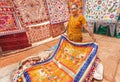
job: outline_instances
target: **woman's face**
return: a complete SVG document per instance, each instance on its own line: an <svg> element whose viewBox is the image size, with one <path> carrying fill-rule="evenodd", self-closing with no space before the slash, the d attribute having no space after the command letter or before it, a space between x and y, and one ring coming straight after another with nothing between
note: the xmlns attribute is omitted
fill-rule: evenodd
<svg viewBox="0 0 120 82"><path fill-rule="evenodd" d="M72 5L70 10L71 10L72 15L73 14L76 14L78 10L76 6L77 5Z"/></svg>

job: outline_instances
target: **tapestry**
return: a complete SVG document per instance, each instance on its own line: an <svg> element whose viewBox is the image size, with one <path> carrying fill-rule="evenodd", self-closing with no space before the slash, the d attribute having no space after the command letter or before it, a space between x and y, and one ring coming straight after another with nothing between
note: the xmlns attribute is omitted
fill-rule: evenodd
<svg viewBox="0 0 120 82"><path fill-rule="evenodd" d="M96 20L102 21L106 21L110 23L115 23L117 19L118 14L119 0L93 0L95 1L91 0L85 0L84 4L85 2L85 9L84 7L85 12L84 10L84 15L88 22L88 20L89 20L98 21Z"/></svg>
<svg viewBox="0 0 120 82"><path fill-rule="evenodd" d="M12 1L10 0L0 0L0 7L7 7L12 6Z"/></svg>
<svg viewBox="0 0 120 82"><path fill-rule="evenodd" d="M27 35L30 43L39 42L40 41L51 37L50 29L50 25L48 24L40 26L35 26L26 28L27 30Z"/></svg>
<svg viewBox="0 0 120 82"><path fill-rule="evenodd" d="M51 24L50 28L52 37L56 37L60 35L65 32L65 27L63 23L59 23L57 24Z"/></svg>
<svg viewBox="0 0 120 82"><path fill-rule="evenodd" d="M19 17L19 19L21 22L22 26L26 26L40 23L48 20L49 19L48 12L46 5L45 0L13 0L14 7L15 11L16 12L18 17Z"/></svg>
<svg viewBox="0 0 120 82"><path fill-rule="evenodd" d="M26 33L27 32L18 32L20 33L11 34L4 36L0 36L0 45L2 49L2 51L8 51L13 50L22 49L30 46L32 45L28 43L28 39Z"/></svg>
<svg viewBox="0 0 120 82"><path fill-rule="evenodd" d="M42 61L41 60L39 57L36 57L34 60L36 61L31 61L27 59L28 60L24 61L24 65L17 70L14 74L13 77L13 81L11 82L55 82L53 81L62 82L85 82L89 78L90 74L93 76L94 72L90 73L90 70L95 71L92 69L95 69L97 63L95 63L96 59L96 55L97 49L98 47L96 43L76 43L69 40L68 39L67 37L63 36L61 36L60 40L53 54L49 55L49 57Z"/></svg>
<svg viewBox="0 0 120 82"><path fill-rule="evenodd" d="M12 8L8 8L2 7L0 9L0 36L3 35L14 33L20 31L21 29L18 24L17 21L15 13L14 13Z"/></svg>
<svg viewBox="0 0 120 82"><path fill-rule="evenodd" d="M69 17L68 3L66 0L46 0L49 13L50 19L50 23L53 24L54 24L67 21Z"/></svg>

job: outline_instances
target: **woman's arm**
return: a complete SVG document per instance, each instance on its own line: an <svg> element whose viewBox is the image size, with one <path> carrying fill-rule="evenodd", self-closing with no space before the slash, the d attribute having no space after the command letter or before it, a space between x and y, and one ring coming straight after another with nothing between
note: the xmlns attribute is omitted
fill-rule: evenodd
<svg viewBox="0 0 120 82"><path fill-rule="evenodd" d="M85 29L89 34L93 40L95 43L96 41L96 40L93 34L90 30L88 26L87 25L86 23L85 25L82 26L85 28Z"/></svg>

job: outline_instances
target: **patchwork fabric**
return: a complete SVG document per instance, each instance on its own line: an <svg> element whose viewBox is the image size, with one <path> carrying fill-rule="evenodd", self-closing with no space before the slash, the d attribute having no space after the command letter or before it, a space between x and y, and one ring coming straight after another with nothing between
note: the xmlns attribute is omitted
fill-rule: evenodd
<svg viewBox="0 0 120 82"><path fill-rule="evenodd" d="M1 7L0 10L0 36L3 35L14 33L18 32L18 31L22 30L19 26L17 22L17 20L15 14L13 13L13 9L11 8L7 8Z"/></svg>
<svg viewBox="0 0 120 82"><path fill-rule="evenodd" d="M50 23L53 24L54 24L66 21L68 20L69 16L68 4L66 0L46 0L48 8L50 19Z"/></svg>
<svg viewBox="0 0 120 82"><path fill-rule="evenodd" d="M27 35L30 43L32 43L40 41L45 39L51 37L50 30L50 25L48 23L47 25L37 26L29 28L28 26L27 31Z"/></svg>
<svg viewBox="0 0 120 82"><path fill-rule="evenodd" d="M14 7L18 17L19 17L19 19L21 22L22 26L27 26L25 25L29 26L27 25L37 24L48 20L49 19L48 12L45 2L45 0L13 0Z"/></svg>
<svg viewBox="0 0 120 82"><path fill-rule="evenodd" d="M55 81L64 82L80 82L89 81L86 79L90 79L89 76L94 74L94 70L97 65L97 62L95 62L96 58L96 54L97 50L98 47L96 43L82 43L84 44L79 43L75 43L68 40L69 39L64 36L61 36L59 43L57 46L57 47L53 54L44 60L43 61L39 61L41 60L39 57L35 59L39 60L35 62L34 61L26 60L26 62L19 69L15 74L14 72L13 78L13 82L19 82L17 81L24 82L51 82ZM92 73L90 73L90 70L92 70Z"/></svg>
<svg viewBox="0 0 120 82"><path fill-rule="evenodd" d="M102 21L106 21L110 23L114 23L117 19L119 3L119 0L93 0L95 1L91 0L85 0L85 10L84 14L86 19L89 20L98 21L96 20Z"/></svg>
<svg viewBox="0 0 120 82"><path fill-rule="evenodd" d="M65 28L63 23L58 23L60 24L52 24L50 28L52 36L53 37L59 36L61 34L65 32Z"/></svg>

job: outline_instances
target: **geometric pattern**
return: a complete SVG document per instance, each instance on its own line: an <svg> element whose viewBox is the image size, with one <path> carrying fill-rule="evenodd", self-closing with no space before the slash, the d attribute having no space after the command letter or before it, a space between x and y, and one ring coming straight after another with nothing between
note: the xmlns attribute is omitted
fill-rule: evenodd
<svg viewBox="0 0 120 82"><path fill-rule="evenodd" d="M20 31L20 28L19 28L15 14L13 13L13 9L10 7L6 8L8 7L1 7L0 10L0 35L3 35L13 33Z"/></svg>
<svg viewBox="0 0 120 82"><path fill-rule="evenodd" d="M45 5L45 0L13 0L14 8L17 15L22 25L22 26L26 26L40 23L48 20L49 18L46 3Z"/></svg>
<svg viewBox="0 0 120 82"><path fill-rule="evenodd" d="M46 0L48 8L50 19L50 23L53 24L54 24L67 21L69 17L68 3L66 0Z"/></svg>
<svg viewBox="0 0 120 82"><path fill-rule="evenodd" d="M29 27L27 29L27 33L28 39L30 43L38 42L45 39L49 38L51 36L50 31L50 25L48 24L46 25L39 26Z"/></svg>
<svg viewBox="0 0 120 82"><path fill-rule="evenodd" d="M59 23L57 24L51 24L51 27L50 28L52 37L54 37L58 36L63 33L65 32L65 28L63 23Z"/></svg>

